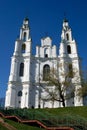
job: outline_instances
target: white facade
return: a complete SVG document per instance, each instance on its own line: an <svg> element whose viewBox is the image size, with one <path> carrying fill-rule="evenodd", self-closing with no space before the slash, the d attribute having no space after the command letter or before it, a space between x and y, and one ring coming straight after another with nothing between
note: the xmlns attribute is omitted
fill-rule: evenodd
<svg viewBox="0 0 87 130"><path fill-rule="evenodd" d="M74 69L75 68L77 69L77 73L76 76L79 77L79 81L78 79L79 84L77 85L75 85L75 97L72 99L68 101L66 101L66 106L81 106L83 105L83 101L77 96L76 95L76 91L80 86L81 88L80 81L80 77L79 72L80 74L79 58L77 50L77 46L75 40L73 40L72 36L72 32L68 24L68 21L66 20L63 21L63 25L61 37L61 41L59 51L59 56L57 53L57 49L56 45L52 45L52 40L50 37L46 37L41 39L41 46L36 46L36 56L32 55L32 41L30 35L30 31L28 18L24 19L23 24L20 30L20 37L15 42L15 47L11 62L11 67L9 79L8 84L8 88L6 92L6 96L5 105L6 108L29 108L33 107L36 108L40 107L43 108L47 107L49 108L56 107L60 107L62 106L60 102L54 102L54 106L53 107L52 101L48 101L42 100L42 98L40 97L46 96L46 92L47 93L44 88L46 87L46 81L44 80L45 76L44 72L44 68L47 67L50 69L54 67L54 68L58 70L58 74L59 72L60 73L60 68L58 68L59 63L60 64L64 65L63 66L64 71L66 71L65 63L68 62L66 63L72 64L72 68ZM72 82L75 82L75 78L74 79L73 77ZM52 89L52 86L49 88ZM61 75L59 73L60 76L61 79Z"/></svg>

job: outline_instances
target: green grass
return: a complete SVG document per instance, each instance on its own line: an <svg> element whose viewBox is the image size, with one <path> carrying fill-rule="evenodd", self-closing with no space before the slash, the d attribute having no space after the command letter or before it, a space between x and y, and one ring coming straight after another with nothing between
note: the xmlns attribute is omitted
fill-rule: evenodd
<svg viewBox="0 0 87 130"><path fill-rule="evenodd" d="M29 119L33 120L31 119L36 119L40 120L45 119L52 117L56 116L55 117L55 118L59 118L63 116L63 117L65 116L69 117L68 116L72 117L70 116L76 117L76 116L81 118L85 118L83 119L87 120L87 106L81 106L79 107L72 107L58 108L51 108L37 109L18 109L6 110L2 110L5 114L12 115L16 115L23 119Z"/></svg>
<svg viewBox="0 0 87 130"><path fill-rule="evenodd" d="M87 106L84 106L80 107L69 107L61 108L57 108L53 109L55 108L52 108L48 109L50 108L42 109L36 109L35 111L37 112L38 111L44 114L47 114L51 116L67 116L65 115L74 116L79 116L84 118L87 119Z"/></svg>
<svg viewBox="0 0 87 130"><path fill-rule="evenodd" d="M37 109L18 109L4 110L0 110L1 111L5 113L5 114L12 115L17 115L22 118L22 116L24 120L24 117L30 119L31 118L32 119L37 116L42 115L43 117L48 116L63 116L67 115L76 116L77 115L85 118L86 120L87 118L87 106L81 106L79 107L72 107L58 108L51 108Z"/></svg>
<svg viewBox="0 0 87 130"><path fill-rule="evenodd" d="M62 116L67 115L74 116L78 115L77 116L85 117L83 118L87 119L87 106L84 106L80 107L68 107L62 108L48 109L48 108L44 110L45 109L39 110L43 112L45 111L51 115L56 116Z"/></svg>

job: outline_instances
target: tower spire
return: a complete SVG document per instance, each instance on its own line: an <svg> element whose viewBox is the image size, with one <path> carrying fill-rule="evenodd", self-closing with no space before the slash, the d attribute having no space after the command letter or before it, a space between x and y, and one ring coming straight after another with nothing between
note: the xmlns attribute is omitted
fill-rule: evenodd
<svg viewBox="0 0 87 130"><path fill-rule="evenodd" d="M29 28L29 21L28 17L25 17L23 21L23 23L22 27L25 28Z"/></svg>
<svg viewBox="0 0 87 130"><path fill-rule="evenodd" d="M22 26L20 30L20 40L26 41L30 38L30 34L29 21L29 20L28 17L24 18Z"/></svg>

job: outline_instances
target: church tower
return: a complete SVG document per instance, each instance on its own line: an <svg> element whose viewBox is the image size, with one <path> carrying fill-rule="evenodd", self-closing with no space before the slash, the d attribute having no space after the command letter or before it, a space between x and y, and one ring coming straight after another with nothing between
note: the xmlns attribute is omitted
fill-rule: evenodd
<svg viewBox="0 0 87 130"><path fill-rule="evenodd" d="M13 55L11 61L11 67L9 79L8 84L8 90L7 88L6 94L5 107L10 108L8 107L17 108L21 108L28 107L29 105L29 92L30 80L30 76L31 60L31 49L32 43L30 35L29 21L28 18L25 18L23 22L23 24L20 30L20 36L15 42L15 47Z"/></svg>
<svg viewBox="0 0 87 130"><path fill-rule="evenodd" d="M61 40L59 52L60 63L62 66L65 73L66 73L67 70L69 72L70 70L71 75L70 73L70 78L71 82L75 85L70 87L72 87L72 90L73 88L75 92L74 93L74 99L73 97L71 101L67 101L66 104L66 106L82 106L83 104L83 103L82 99L78 96L77 95L77 91L81 86L80 68L80 59L78 55L77 46L76 42L73 38L72 35L72 31L70 27L69 26L68 20L64 19L63 24L62 32L61 36Z"/></svg>

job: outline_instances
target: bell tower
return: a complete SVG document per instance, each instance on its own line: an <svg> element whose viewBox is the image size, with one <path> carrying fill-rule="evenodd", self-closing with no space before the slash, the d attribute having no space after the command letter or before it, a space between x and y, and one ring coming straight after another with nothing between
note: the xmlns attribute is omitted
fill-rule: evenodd
<svg viewBox="0 0 87 130"><path fill-rule="evenodd" d="M31 60L31 54L32 56L31 49L32 43L30 35L29 21L28 18L25 18L23 22L23 24L20 30L20 34L19 38L15 41L15 47L13 55L11 59L11 66L9 79L8 84L8 88L6 92L6 94L5 107L20 108L29 107L29 92L30 80L30 76Z"/></svg>
<svg viewBox="0 0 87 130"><path fill-rule="evenodd" d="M72 36L72 31L70 27L69 26L68 20L65 19L63 22L62 34L61 35L61 40L59 52L60 57L67 57L65 56L74 57L78 57L77 46L75 41Z"/></svg>
<svg viewBox="0 0 87 130"><path fill-rule="evenodd" d="M62 32L61 37L61 41L59 51L60 65L61 63L65 73L68 73L65 71L70 71L72 72L72 76L70 77L73 85L73 81L76 85L75 86L75 94L74 92L75 96L74 99L73 99L67 103L66 104L68 107L68 104L72 106L74 105L75 106L82 106L83 104L82 98L81 100L77 95L77 91L79 87L80 88L81 87L81 83L80 70L80 60L77 49L77 44L75 40L73 39L71 27L70 29L68 21L69 20L65 19L63 21Z"/></svg>

